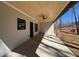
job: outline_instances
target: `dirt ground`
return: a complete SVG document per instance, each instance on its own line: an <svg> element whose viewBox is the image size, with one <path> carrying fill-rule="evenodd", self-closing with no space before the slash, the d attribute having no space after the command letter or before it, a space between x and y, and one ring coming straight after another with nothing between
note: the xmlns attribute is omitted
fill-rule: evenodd
<svg viewBox="0 0 79 59"><path fill-rule="evenodd" d="M67 45L68 48L78 57L79 57L79 35L70 34L62 32L60 33L58 32L57 34L60 39L61 37L61 40L65 43L63 44Z"/></svg>

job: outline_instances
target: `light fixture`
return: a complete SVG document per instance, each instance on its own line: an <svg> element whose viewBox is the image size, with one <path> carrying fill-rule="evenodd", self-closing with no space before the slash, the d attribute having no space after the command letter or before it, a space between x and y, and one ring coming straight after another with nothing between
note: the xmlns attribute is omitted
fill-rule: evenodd
<svg viewBox="0 0 79 59"><path fill-rule="evenodd" d="M43 20L47 19L47 16L46 16L42 14L42 16Z"/></svg>

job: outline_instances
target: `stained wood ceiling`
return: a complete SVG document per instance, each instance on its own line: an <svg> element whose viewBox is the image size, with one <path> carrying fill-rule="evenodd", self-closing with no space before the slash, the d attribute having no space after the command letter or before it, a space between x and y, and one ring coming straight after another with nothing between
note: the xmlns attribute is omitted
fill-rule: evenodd
<svg viewBox="0 0 79 59"><path fill-rule="evenodd" d="M29 15L34 18L40 22L47 21L52 21L56 19L56 18L65 7L68 3L68 1L8 1L8 3L19 9ZM45 17L47 19L42 19Z"/></svg>

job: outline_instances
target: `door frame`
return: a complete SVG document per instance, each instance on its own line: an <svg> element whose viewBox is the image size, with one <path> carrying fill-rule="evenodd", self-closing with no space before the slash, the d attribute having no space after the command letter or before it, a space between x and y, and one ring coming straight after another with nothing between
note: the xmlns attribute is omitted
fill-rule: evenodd
<svg viewBox="0 0 79 59"><path fill-rule="evenodd" d="M33 37L34 33L33 32L33 22L30 22L30 37Z"/></svg>

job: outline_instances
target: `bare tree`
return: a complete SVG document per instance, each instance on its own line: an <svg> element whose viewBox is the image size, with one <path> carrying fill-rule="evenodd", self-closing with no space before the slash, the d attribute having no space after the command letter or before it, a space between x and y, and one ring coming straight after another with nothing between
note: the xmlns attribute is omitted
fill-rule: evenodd
<svg viewBox="0 0 79 59"><path fill-rule="evenodd" d="M59 19L60 25L60 33L61 31L62 25L62 21L63 20Z"/></svg>
<svg viewBox="0 0 79 59"><path fill-rule="evenodd" d="M79 32L77 20L75 9L73 6L73 13L75 18L76 28L76 34L79 35Z"/></svg>

